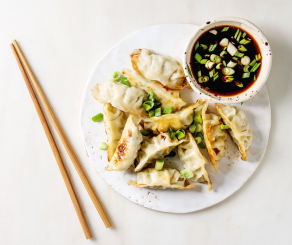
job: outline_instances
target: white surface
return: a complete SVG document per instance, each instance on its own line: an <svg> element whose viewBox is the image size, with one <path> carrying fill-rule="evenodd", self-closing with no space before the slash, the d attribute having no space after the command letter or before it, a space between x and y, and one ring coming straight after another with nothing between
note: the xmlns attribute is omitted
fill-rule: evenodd
<svg viewBox="0 0 292 245"><path fill-rule="evenodd" d="M122 244L132 245L165 244L172 245L183 244L291 244L292 215L291 174L292 170L291 131L292 78L291 63L292 50L291 1L198 1L176 0L162 1L153 0L133 1L73 1L64 0L60 1L1 1L0 13L0 116L0 152L1 160L0 183L0 245L24 245L39 244L46 245L105 244L109 245ZM240 190L222 203L201 211L187 214L175 214L161 213L143 208L127 200L110 188L107 184L95 171L86 155L80 131L79 112L84 86L97 61L115 44L121 39L136 30L152 25L164 23L187 23L200 24L213 18L230 14L245 18L253 22L265 33L271 44L273 51L273 66L267 84L272 106L272 128L266 154L261 164L254 174ZM14 37L18 40L35 72L56 114L60 120L93 186L105 207L113 224L112 229L105 228L63 148L60 146L61 151L92 232L95 239L86 241L48 143L9 46Z"/></svg>
<svg viewBox="0 0 292 245"><path fill-rule="evenodd" d="M237 103L236 106L244 111L247 116L250 126L253 132L253 142L249 149L249 155L246 162L241 160L239 152L230 138L228 138L226 146L227 150L219 164L220 175L216 173L211 164L206 166L211 180L213 184L213 191L209 192L207 185L197 183L195 188L187 191L183 190L151 190L144 188L140 189L132 186L128 186L127 181L136 179L136 172L128 170L126 171L109 172L104 169L108 165L107 152L99 149L101 142L106 142L107 140L103 121L99 123L94 123L91 119L92 116L103 112L103 105L95 100L92 96L90 90L99 82L107 81L109 77L113 72L112 67L120 71L124 68L132 68L129 55L135 48L147 48L157 53L170 55L181 63L187 41L194 32L196 32L199 26L187 24L171 24L166 25L157 25L139 30L129 35L113 47L98 63L94 69L85 87L81 108L81 127L87 153L94 167L100 175L112 188L129 200L142 206L147 208L164 212L177 213L188 213L206 208L220 202L230 196L242 186L257 168L263 156L267 146L271 123L271 119L269 97L265 87L260 91L251 99L243 104ZM180 90L181 98L190 104L194 104L199 97L199 94L189 89ZM168 159L169 166L179 170L183 169L178 156L173 159ZM214 104L209 100L209 108L215 111ZM149 35L153 38L148 39Z"/></svg>

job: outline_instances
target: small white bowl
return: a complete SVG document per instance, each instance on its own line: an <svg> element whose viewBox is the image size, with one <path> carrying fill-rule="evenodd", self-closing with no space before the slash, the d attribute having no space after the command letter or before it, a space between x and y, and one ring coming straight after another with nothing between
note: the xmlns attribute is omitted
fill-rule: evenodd
<svg viewBox="0 0 292 245"><path fill-rule="evenodd" d="M207 22L201 26L197 30L190 39L186 47L185 52L183 56L183 66L186 76L187 80L194 91L200 94L204 98L210 99L215 102L228 103L236 103L248 100L252 97L257 94L257 93L267 81L270 71L272 63L272 53L270 45L267 39L264 35L255 25L248 21L244 19L235 17L221 17ZM210 93L201 87L198 83L194 77L190 68L190 60L193 47L196 42L201 35L206 32L218 26L223 26L225 25L239 27L245 30L252 35L257 42L260 48L262 56L261 65L261 70L258 77L256 82L247 90L237 95L231 96L221 96Z"/></svg>

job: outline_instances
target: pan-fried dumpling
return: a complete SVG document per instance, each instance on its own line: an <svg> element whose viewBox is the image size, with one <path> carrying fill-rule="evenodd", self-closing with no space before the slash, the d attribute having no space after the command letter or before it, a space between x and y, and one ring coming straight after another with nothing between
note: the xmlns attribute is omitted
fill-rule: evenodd
<svg viewBox="0 0 292 245"><path fill-rule="evenodd" d="M126 169L130 167L134 162L137 156L139 150L141 146L141 142L143 141L143 137L139 130L138 126L139 122L139 118L132 115L131 114L128 118L120 140L119 141L117 147L113 156L107 167L105 169L108 171L121 171Z"/></svg>
<svg viewBox="0 0 292 245"><path fill-rule="evenodd" d="M147 49L135 49L133 53L130 55L133 68L137 72L142 76L150 80L154 80L159 82L169 89L175 89L179 90L184 88L187 84L185 79L185 75L182 67L180 63L168 55L158 55Z"/></svg>
<svg viewBox="0 0 292 245"><path fill-rule="evenodd" d="M110 161L115 152L117 146L122 134L124 127L126 123L126 117L125 113L118 109L114 107L113 107L109 104L104 104L103 111L104 109L104 120L105 128L107 136L108 148L108 160Z"/></svg>
<svg viewBox="0 0 292 245"><path fill-rule="evenodd" d="M128 185L130 185L141 188L162 189L170 188L177 189L185 190L189 189L193 189L195 186L194 184L190 184L176 169L166 168L159 170L159 171L153 168L149 168L145 170L138 173L136 178L137 179L128 181Z"/></svg>
<svg viewBox="0 0 292 245"><path fill-rule="evenodd" d="M250 146L252 142L252 131L246 118L245 114L239 109L235 107L229 105L219 104L215 104L217 110L222 117L225 124L229 126L228 132L229 132L234 142L238 147L242 155L242 160L246 161L248 155L247 151Z"/></svg>
<svg viewBox="0 0 292 245"><path fill-rule="evenodd" d="M157 159L161 159L165 156L169 154L176 146L180 144L183 140L178 141L175 136L172 140L168 134L169 133L164 133L145 141L142 145L140 150L138 153L137 161L138 165L135 169L136 173L151 163L154 163Z"/></svg>
<svg viewBox="0 0 292 245"><path fill-rule="evenodd" d="M161 103L162 111L166 107L173 107L173 111L177 111L187 103L180 98L178 90L168 90L163 87L159 82L150 80L147 79L138 74L136 71L128 69L123 69L122 71L128 78L131 84L132 85L141 89L147 92L148 93L150 89L154 94L157 102Z"/></svg>
<svg viewBox="0 0 292 245"><path fill-rule="evenodd" d="M186 128L193 122L194 114L198 109L199 112L206 103L207 105L207 101L202 101L200 98L196 103L187 107L182 109L179 111L173 114L166 114L159 117L143 118L144 127L146 130L150 130L157 134L165 132L167 132L169 127L173 129L173 130L184 129Z"/></svg>
<svg viewBox="0 0 292 245"><path fill-rule="evenodd" d="M191 170L194 174L194 176L190 179L193 181L203 183L207 183L210 191L212 190L212 184L208 174L205 168L205 164L207 164L207 161L200 151L191 133L187 131L187 133L185 141L178 145L178 155L182 164L185 169L187 169Z"/></svg>
<svg viewBox="0 0 292 245"><path fill-rule="evenodd" d="M109 80L98 84L91 89L92 95L96 100L102 103L110 103L114 107L119 109L125 112L129 112L129 113L141 116L146 116L147 114L146 110L141 106L143 102L147 97L146 93L142 90L133 86L132 87L126 86L126 85Z"/></svg>
<svg viewBox="0 0 292 245"><path fill-rule="evenodd" d="M223 158L224 153L226 149L225 147L227 136L227 134L224 129L221 129L222 122L221 121L221 117L213 113L208 113L206 112L207 108L205 105L202 110L203 129L204 137L210 160L216 172L219 173L218 166L219 160Z"/></svg>

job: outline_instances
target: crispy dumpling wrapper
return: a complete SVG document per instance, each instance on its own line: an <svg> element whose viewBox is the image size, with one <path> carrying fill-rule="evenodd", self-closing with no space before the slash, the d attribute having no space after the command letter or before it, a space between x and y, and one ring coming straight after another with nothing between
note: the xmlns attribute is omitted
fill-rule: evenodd
<svg viewBox="0 0 292 245"><path fill-rule="evenodd" d="M182 176L176 169L166 168L159 170L159 171L153 168L149 168L147 169L137 173L137 176L135 180L132 180L128 181L128 185L130 185L141 188L162 189L170 188L175 189L187 190L188 189L192 189L196 186L194 184L190 184L187 180L187 179Z"/></svg>
<svg viewBox="0 0 292 245"><path fill-rule="evenodd" d="M141 142L143 141L143 137L138 127L139 122L139 118L132 115L131 114L128 118L120 140L119 141L117 147L113 156L111 160L105 169L108 171L120 171L128 169L134 162L137 156L139 150L141 146Z"/></svg>
<svg viewBox="0 0 292 245"><path fill-rule="evenodd" d="M134 86L143 90L147 93L148 93L150 89L154 94L157 102L161 103L162 111L166 107L173 107L173 111L177 111L187 103L180 98L179 91L177 90L169 90L165 89L163 85L157 81L149 80L138 74L136 71L128 69L123 69L122 71L124 75L126 75L128 79L132 86Z"/></svg>
<svg viewBox="0 0 292 245"><path fill-rule="evenodd" d="M187 86L187 83L183 69L180 63L168 55L158 55L147 49L135 49L131 55L130 54L132 65L134 70L144 77L150 80L158 81L164 86L170 89L178 90L182 89Z"/></svg>
<svg viewBox="0 0 292 245"><path fill-rule="evenodd" d="M143 102L147 97L146 93L142 90L133 86L130 87L120 83L109 80L108 81L102 82L98 84L91 89L92 95L95 99L101 103L110 103L114 107L125 112L128 112L135 115L142 116L146 116L147 114L146 110L141 106Z"/></svg>
<svg viewBox="0 0 292 245"><path fill-rule="evenodd" d="M186 136L185 141L178 145L178 155L182 164L185 169L187 169L191 170L194 174L194 175L190 180L201 183L207 183L209 191L213 190L212 189L212 183L209 177L208 173L205 168L205 164L207 164L208 163L206 159L202 154L193 137L191 133L187 131L187 135Z"/></svg>
<svg viewBox="0 0 292 245"><path fill-rule="evenodd" d="M150 164L150 163L154 163L157 159L162 159L167 155L178 145L184 141L184 139L183 139L179 141L176 137L172 140L168 134L169 133L164 133L143 142L143 143L140 150L139 149L137 160L138 165L135 169L135 173L139 171Z"/></svg>
<svg viewBox="0 0 292 245"><path fill-rule="evenodd" d="M229 132L234 142L238 147L241 154L242 154L242 158L241 159L245 161L247 160L248 153L247 152L252 142L252 131L245 115L242 111L234 106L216 103L215 105L218 112L221 116L222 117L225 124L229 126L228 132Z"/></svg>
<svg viewBox="0 0 292 245"><path fill-rule="evenodd" d="M104 109L104 123L107 136L108 150L108 160L110 161L115 152L117 146L122 134L124 128L126 123L127 118L124 112L114 107L113 107L109 104L104 104L103 111Z"/></svg>
<svg viewBox="0 0 292 245"><path fill-rule="evenodd" d="M203 129L204 137L210 160L216 172L219 173L218 166L219 160L223 158L224 153L226 149L225 147L227 136L227 134L224 129L221 129L222 122L221 121L221 117L213 113L210 113L206 112L208 106L204 106L202 110Z"/></svg>

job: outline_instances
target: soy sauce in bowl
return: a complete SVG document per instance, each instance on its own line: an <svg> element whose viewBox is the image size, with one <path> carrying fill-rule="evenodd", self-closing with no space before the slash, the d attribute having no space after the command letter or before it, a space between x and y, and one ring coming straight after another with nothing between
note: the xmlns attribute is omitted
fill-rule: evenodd
<svg viewBox="0 0 292 245"><path fill-rule="evenodd" d="M221 96L232 96L240 94L249 89L255 82L260 73L262 56L259 46L255 39L248 33L244 30L240 28L232 26L220 26L207 31L200 36L193 47L191 57L191 66L192 72L199 85L210 93Z"/></svg>

